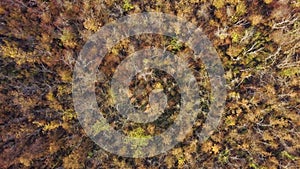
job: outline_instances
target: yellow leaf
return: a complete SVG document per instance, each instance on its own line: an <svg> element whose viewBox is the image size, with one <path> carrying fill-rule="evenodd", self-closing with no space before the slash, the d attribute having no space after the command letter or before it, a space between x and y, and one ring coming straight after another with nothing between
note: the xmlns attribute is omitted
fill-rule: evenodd
<svg viewBox="0 0 300 169"><path fill-rule="evenodd" d="M30 165L30 160L26 158L21 157L19 158L20 164L21 162L24 166L29 167Z"/></svg>
<svg viewBox="0 0 300 169"><path fill-rule="evenodd" d="M273 0L265 0L263 1L267 4L270 4Z"/></svg>
<svg viewBox="0 0 300 169"><path fill-rule="evenodd" d="M263 135L263 140L268 141L272 140L275 138L268 132L264 132Z"/></svg>
<svg viewBox="0 0 300 169"><path fill-rule="evenodd" d="M225 1L223 0L214 0L213 3L213 7L214 5L217 9L221 8L225 5Z"/></svg>
<svg viewBox="0 0 300 169"><path fill-rule="evenodd" d="M229 126L234 126L236 123L235 118L232 116L228 116L226 119L225 123Z"/></svg>
<svg viewBox="0 0 300 169"><path fill-rule="evenodd" d="M214 144L212 147L212 152L215 154L217 154L221 148L221 146L217 144Z"/></svg>
<svg viewBox="0 0 300 169"><path fill-rule="evenodd" d="M62 81L67 82L71 82L72 80L72 75L71 71L63 70L62 70L58 72L60 76Z"/></svg>
<svg viewBox="0 0 300 169"><path fill-rule="evenodd" d="M203 143L201 148L202 150L202 151L206 152L206 153L210 151L212 147L212 142L211 141L207 141Z"/></svg>
<svg viewBox="0 0 300 169"><path fill-rule="evenodd" d="M83 24L85 28L89 30L96 31L98 30L100 25L99 25L95 19L89 18L88 19L87 18Z"/></svg>

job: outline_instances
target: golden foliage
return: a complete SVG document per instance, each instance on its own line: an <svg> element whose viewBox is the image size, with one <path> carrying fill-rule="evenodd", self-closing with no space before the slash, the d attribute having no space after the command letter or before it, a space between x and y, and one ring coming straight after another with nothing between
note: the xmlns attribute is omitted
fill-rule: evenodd
<svg viewBox="0 0 300 169"><path fill-rule="evenodd" d="M20 163L27 167L29 167L31 163L31 160L23 157L20 157L19 159Z"/></svg>
<svg viewBox="0 0 300 169"><path fill-rule="evenodd" d="M59 70L58 72L60 76L62 81L64 82L68 82L67 83L72 81L72 72L68 70Z"/></svg>
<svg viewBox="0 0 300 169"><path fill-rule="evenodd" d="M236 45L234 46L230 46L227 51L226 53L230 56L235 57L237 56L244 50L243 47Z"/></svg>
<svg viewBox="0 0 300 169"><path fill-rule="evenodd" d="M24 52L21 48L17 47L17 45L11 42L5 41L4 40L5 45L1 45L0 52L1 53L2 53L4 57L9 57L13 58L16 62L18 64L22 64L28 61L29 62L34 62L34 58L31 56L34 55L32 52Z"/></svg>
<svg viewBox="0 0 300 169"><path fill-rule="evenodd" d="M246 6L244 1L242 1L238 3L236 7L236 14L239 16L244 15L246 12L247 11Z"/></svg>
<svg viewBox="0 0 300 169"><path fill-rule="evenodd" d="M83 24L86 29L91 30L95 32L100 28L100 25L95 19L91 18L87 18L84 22Z"/></svg>
<svg viewBox="0 0 300 169"><path fill-rule="evenodd" d="M280 71L279 74L280 75L284 77L293 77L300 74L300 67L288 67L290 68L285 68Z"/></svg>
<svg viewBox="0 0 300 169"><path fill-rule="evenodd" d="M233 116L227 116L226 119L225 123L229 126L234 126L236 123L235 119L237 119Z"/></svg>
<svg viewBox="0 0 300 169"><path fill-rule="evenodd" d="M220 150L222 147L218 144L214 144L211 149L214 154L217 154Z"/></svg>
<svg viewBox="0 0 300 169"><path fill-rule="evenodd" d="M81 166L83 165L79 163L78 159L79 159L81 155L78 153L72 153L66 157L63 158L63 167L66 168L73 169L77 169L84 168Z"/></svg>
<svg viewBox="0 0 300 169"><path fill-rule="evenodd" d="M251 15L250 18L249 18L252 24L252 25L256 25L262 22L263 18L261 15Z"/></svg>
<svg viewBox="0 0 300 169"><path fill-rule="evenodd" d="M207 153L210 152L211 148L212 150L213 143L211 141L207 141L203 143L201 149L203 151Z"/></svg>
<svg viewBox="0 0 300 169"><path fill-rule="evenodd" d="M52 168L97 168L100 162L102 168L146 168L146 163L163 163L169 168L179 167L194 168L198 167L209 168L294 168L299 165L299 136L294 132L300 124L298 111L299 95L299 61L298 57L299 39L299 0L284 1L264 0L257 1L235 0L181 0L174 2L160 0L147 2L124 0L115 0L95 1L23 1L19 3L1 2L0 14L5 22L1 23L1 66L0 73L1 83L0 88L1 104L0 122L5 131L1 136L3 143L0 162L3 168L25 167L30 168L42 165ZM75 61L78 52L87 39L104 24L130 13L143 12L153 11L174 14L194 23L206 34L213 43L224 66L228 92L225 109L221 122L225 122L202 144L191 133L181 146L156 157L143 160L137 159L121 158L101 150L94 154L96 145L87 139L76 120L77 116L72 107L71 85L72 79L72 70L65 67L64 63L75 63L66 61L64 55ZM138 49L170 43L167 50L185 53L188 49L175 38L167 42L145 37L146 44L140 45L140 41L131 37L122 41L112 49L109 57L116 63L123 61L118 56L133 53ZM138 127L131 131L123 131L130 136L138 139L133 147L124 148L120 151L133 150L136 156L142 153L140 147L147 144L148 133L154 135L157 128L152 124L144 128ZM99 121L91 125L94 135L106 130L110 127ZM109 99L102 105L112 104L116 97L108 90ZM174 138L163 137L163 144L170 144ZM182 29L177 26L169 29L180 35ZM37 86L31 94L24 86ZM162 89L162 84L155 82L152 87ZM32 146L37 138L42 138L43 143L39 142ZM170 120L176 119L176 115L171 115ZM108 64L107 69L116 69ZM197 128L203 123L197 122ZM193 65L192 69L199 69ZM204 162L199 164L199 159ZM201 105L206 109L206 105Z"/></svg>
<svg viewBox="0 0 300 169"><path fill-rule="evenodd" d="M264 0L265 3L268 4L272 3L273 0Z"/></svg>
<svg viewBox="0 0 300 169"><path fill-rule="evenodd" d="M49 91L47 95L46 96L46 97L49 102L49 106L55 110L63 110L63 107L62 106L57 100L54 96L53 92L51 91Z"/></svg>
<svg viewBox="0 0 300 169"><path fill-rule="evenodd" d="M125 0L123 1L124 5L123 3L123 8L126 12L127 11L134 9L134 7L130 2L129 0Z"/></svg>
<svg viewBox="0 0 300 169"><path fill-rule="evenodd" d="M75 35L68 29L64 29L61 36L60 35L60 39L65 47L75 48L77 45L76 38L75 40Z"/></svg>
<svg viewBox="0 0 300 169"><path fill-rule="evenodd" d="M225 5L225 1L223 0L213 0L213 6L214 6L218 9L223 7Z"/></svg>
<svg viewBox="0 0 300 169"><path fill-rule="evenodd" d="M58 122L56 121L51 121L51 122L46 124L43 128L44 131L49 131L57 128L62 125Z"/></svg>

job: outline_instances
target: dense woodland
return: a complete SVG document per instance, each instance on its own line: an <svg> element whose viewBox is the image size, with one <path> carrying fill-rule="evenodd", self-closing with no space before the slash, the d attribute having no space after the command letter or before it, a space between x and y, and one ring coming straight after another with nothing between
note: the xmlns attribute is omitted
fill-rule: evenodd
<svg viewBox="0 0 300 169"><path fill-rule="evenodd" d="M65 0L0 0L0 168L251 168L255 169L298 168L300 164L300 50L300 0L179 0L175 1L159 0ZM112 154L101 148L89 138L79 123L73 104L72 93L72 76L75 62L83 45L87 42L88 38L104 25L123 16L143 12L161 12L178 16L200 27L212 43L222 62L225 72L227 95L226 102L220 125L204 142L199 142L197 137L201 131L204 116L199 117L190 135L168 152L150 158L127 158ZM167 47L167 50L178 55L190 52L188 46L168 37L146 34L125 39L115 46L105 58L102 69L110 77L121 60L137 49L142 49L148 46ZM107 84L99 84L96 88L97 102L111 120L111 125L121 125L114 123L115 114L112 107L106 105L110 102L109 91L103 92ZM171 86L172 78L158 72L151 76L158 81L147 87L147 80L137 83L148 90L160 84L163 88L172 87L176 93L168 97L174 102L179 101L175 86ZM164 130L164 126L157 127L153 124L146 127L137 125L131 127L123 127L123 132L131 136L140 137ZM205 76L205 71L200 62L190 62L191 66ZM209 84L202 81L203 90L209 91ZM163 75L169 79L166 83L158 82ZM132 101L137 105L142 105L143 101ZM130 89L135 90L135 82ZM95 130L99 129L95 123Z"/></svg>

